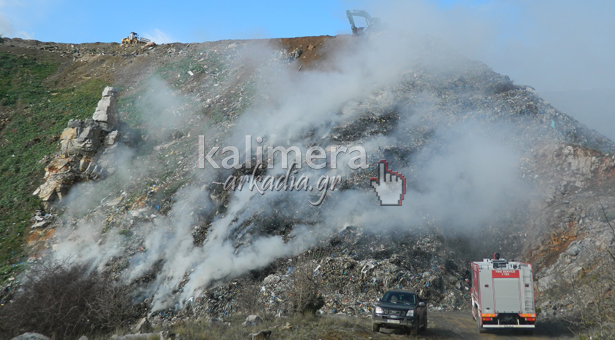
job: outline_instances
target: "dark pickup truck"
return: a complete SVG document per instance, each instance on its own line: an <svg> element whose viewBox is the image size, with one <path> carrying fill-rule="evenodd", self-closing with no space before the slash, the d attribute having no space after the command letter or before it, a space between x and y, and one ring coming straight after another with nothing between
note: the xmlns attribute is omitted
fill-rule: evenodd
<svg viewBox="0 0 615 340"><path fill-rule="evenodd" d="M421 302L419 296L414 292L399 290L391 290L386 292L382 298L378 302L374 310L373 319L373 331L378 332L381 328L397 328L408 329L414 335L418 334L419 330L424 331L427 327L427 308L424 302Z"/></svg>

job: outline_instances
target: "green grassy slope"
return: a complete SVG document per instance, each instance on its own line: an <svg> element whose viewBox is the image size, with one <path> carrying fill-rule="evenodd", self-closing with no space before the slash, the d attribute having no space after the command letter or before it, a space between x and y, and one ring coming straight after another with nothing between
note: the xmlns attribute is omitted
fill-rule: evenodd
<svg viewBox="0 0 615 340"><path fill-rule="evenodd" d="M49 155L58 150L59 136L70 119L79 119L91 117L105 85L100 79L90 79L74 87L54 88L47 86L44 80L57 70L58 65L54 63L6 53L0 53L0 236L0 281L7 279L23 263L23 241L31 224L30 217L42 202L31 194L43 181L45 162L39 162L45 155Z"/></svg>

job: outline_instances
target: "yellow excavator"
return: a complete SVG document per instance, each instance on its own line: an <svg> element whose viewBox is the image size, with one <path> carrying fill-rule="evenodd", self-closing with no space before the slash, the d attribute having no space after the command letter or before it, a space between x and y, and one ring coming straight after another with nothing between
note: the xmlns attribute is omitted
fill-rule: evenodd
<svg viewBox="0 0 615 340"><path fill-rule="evenodd" d="M136 32L131 32L127 38L123 38L121 41L122 44L139 44L141 43L146 44L150 42L150 40L139 36Z"/></svg>

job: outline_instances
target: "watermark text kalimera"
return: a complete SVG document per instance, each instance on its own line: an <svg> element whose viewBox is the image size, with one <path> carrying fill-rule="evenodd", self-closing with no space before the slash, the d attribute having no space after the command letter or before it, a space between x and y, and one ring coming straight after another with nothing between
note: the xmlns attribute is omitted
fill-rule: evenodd
<svg viewBox="0 0 615 340"><path fill-rule="evenodd" d="M304 156L301 148L294 146L287 147L281 146L269 146L265 149L263 145L263 137L257 137L255 151L253 148L251 135L245 135L244 163L241 162L241 154L237 146L227 146L223 147L218 157L219 146L211 147L206 154L205 135L198 135L198 167L204 169L208 163L213 169L241 169L244 165L246 169L252 169L252 174L239 176L230 175L223 184L225 190L242 190L246 183L249 190L263 194L267 191L313 191L314 187L309 184L309 177L303 175L296 177L303 164L314 171L326 168L337 169L340 158L347 158L347 166L352 170L368 168L366 152L362 146L353 146L349 148L342 146L332 146L325 148L314 146L307 149ZM321 205L328 190L335 191L335 185L341 180L341 176L323 175L318 179L316 189L321 193L319 198L316 202L308 201L313 205ZM257 171L263 168L265 150L267 159L267 169L273 169L276 165L276 160L281 168L287 171L277 178L271 175L263 176L257 175ZM251 158L254 153L255 161Z"/></svg>

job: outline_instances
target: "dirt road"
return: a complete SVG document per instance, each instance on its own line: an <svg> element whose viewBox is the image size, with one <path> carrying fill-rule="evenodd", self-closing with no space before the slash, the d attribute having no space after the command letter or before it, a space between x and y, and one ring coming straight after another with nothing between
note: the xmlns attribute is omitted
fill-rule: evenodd
<svg viewBox="0 0 615 340"><path fill-rule="evenodd" d="M469 312L447 312L445 313L430 313L428 317L428 326L427 331L419 333L419 339L482 339L514 340L521 339L575 339L574 335L564 326L555 323L543 322L538 321L534 336L524 335L522 331L516 330L488 331L487 333L479 334L476 328L476 324Z"/></svg>
<svg viewBox="0 0 615 340"><path fill-rule="evenodd" d="M491 339L504 340L554 339L570 340L579 339L571 333L563 323L539 321L533 335L526 335L520 330L500 330L479 334L470 311L462 311L458 312L432 312L428 314L428 329L419 333L418 338L400 330L382 329L377 333L371 332L371 318L363 318L359 320L355 318L336 315L330 317L341 319L359 321L350 325L336 324L335 329L330 329L316 338L323 340L362 340L409 339L432 340L466 339L471 340L487 340Z"/></svg>

